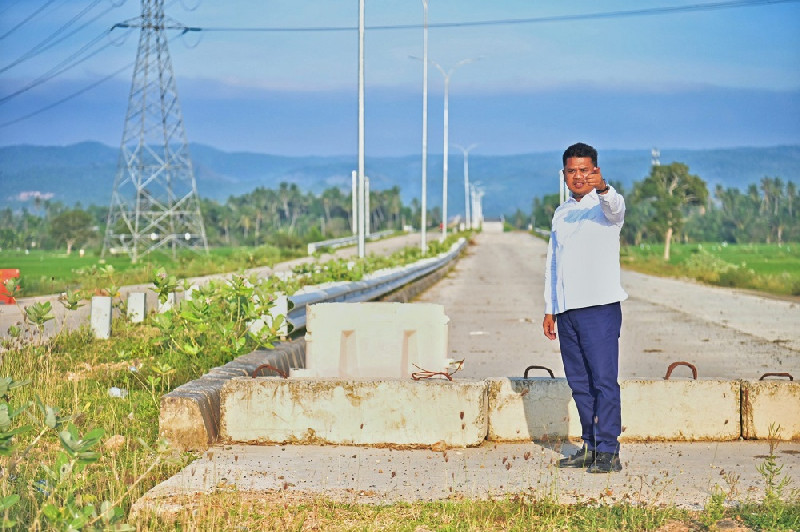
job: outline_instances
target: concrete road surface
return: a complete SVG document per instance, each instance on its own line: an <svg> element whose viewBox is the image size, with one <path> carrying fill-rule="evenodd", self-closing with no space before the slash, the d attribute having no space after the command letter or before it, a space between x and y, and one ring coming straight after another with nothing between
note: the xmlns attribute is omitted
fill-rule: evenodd
<svg viewBox="0 0 800 532"><path fill-rule="evenodd" d="M478 448L437 450L303 445L216 445L181 472L152 490L136 504L137 510L181 503L181 497L194 493L234 489L271 496L282 491L299 496L321 496L348 502L422 501L462 497L487 498L523 493L538 497L553 496L563 502L588 501L669 504L700 510L717 487L730 495L730 502L764 498L764 480L756 469L769 452L768 442L762 441L626 443L620 447L624 471L609 475L592 475L580 470L557 470L555 460L578 449L573 443L485 443ZM766 371L790 372L800 377L800 306L797 301L761 297L743 292L623 272L623 285L631 296L623 305L621 377L662 378L670 361L688 361L697 366L700 378L757 378ZM448 276L421 296L419 301L444 304L449 320L450 355L466 362L460 377L473 378L521 376L527 365L548 365L558 377L563 375L557 344L542 336L543 298L543 270L547 244L526 234L483 233ZM782 474L796 482L800 479L800 442L783 442L777 449L778 462L784 466ZM688 368L678 368L675 378L689 377Z"/></svg>
<svg viewBox="0 0 800 532"><path fill-rule="evenodd" d="M766 372L787 372L800 379L800 299L778 299L735 290L623 271L622 283L630 298L622 304L623 324L621 339L620 378L662 379L673 361L687 361L697 367L698 378L757 379ZM523 233L482 233L449 275L423 294L417 301L443 304L449 320L450 355L457 360L466 359L460 377L479 378L522 375L528 365L542 365L552 369L556 376L564 376L557 341L550 341L542 334L544 275L546 242ZM674 377L690 377L690 368L680 367L673 372ZM543 371L532 371L531 376L547 376Z"/></svg>

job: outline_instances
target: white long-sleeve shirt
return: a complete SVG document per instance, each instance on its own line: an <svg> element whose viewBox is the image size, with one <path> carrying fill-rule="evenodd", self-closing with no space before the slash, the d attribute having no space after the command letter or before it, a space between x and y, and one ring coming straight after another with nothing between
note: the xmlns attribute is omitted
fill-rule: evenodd
<svg viewBox="0 0 800 532"><path fill-rule="evenodd" d="M625 207L624 198L611 186L608 192L599 196L594 190L578 201L571 197L554 211L545 274L545 314L557 314L574 309L623 301L629 297L621 286L619 257L620 251L620 231L624 221Z"/></svg>

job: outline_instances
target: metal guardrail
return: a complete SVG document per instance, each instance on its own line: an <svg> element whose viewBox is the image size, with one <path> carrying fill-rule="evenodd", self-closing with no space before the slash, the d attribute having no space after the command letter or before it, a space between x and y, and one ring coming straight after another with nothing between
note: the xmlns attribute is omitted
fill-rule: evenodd
<svg viewBox="0 0 800 532"><path fill-rule="evenodd" d="M330 248L332 249L358 243L358 235L353 235L355 236L343 237L316 242L307 243L307 251L308 255L311 255L321 248ZM370 241L384 238L390 236L396 232L395 230L386 230L366 235L366 240Z"/></svg>
<svg viewBox="0 0 800 532"><path fill-rule="evenodd" d="M296 330L306 326L306 308L310 305L325 302L358 302L374 300L413 281L431 273L446 265L459 255L468 242L462 237L452 246L450 250L437 256L421 260L407 266L374 272L360 281L345 281L310 287L288 298L294 306L289 312L287 318Z"/></svg>

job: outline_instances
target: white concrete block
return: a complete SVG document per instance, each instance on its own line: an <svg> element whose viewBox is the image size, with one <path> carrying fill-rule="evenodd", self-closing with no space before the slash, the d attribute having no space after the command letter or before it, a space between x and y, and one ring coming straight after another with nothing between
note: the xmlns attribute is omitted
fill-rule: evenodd
<svg viewBox="0 0 800 532"><path fill-rule="evenodd" d="M489 221L483 220L483 231L487 233L502 233L504 230L503 221Z"/></svg>
<svg viewBox="0 0 800 532"><path fill-rule="evenodd" d="M111 333L112 309L112 298L109 296L93 296L91 303L91 316L90 318L91 328L96 338L108 339Z"/></svg>
<svg viewBox="0 0 800 532"><path fill-rule="evenodd" d="M743 436L747 439L768 439L770 425L780 426L781 430L777 438L783 440L800 440L800 382L784 380L780 381L776 380L752 381L742 381L742 428Z"/></svg>
<svg viewBox="0 0 800 532"><path fill-rule="evenodd" d="M192 284L185 290L184 295L184 300L188 301L192 301L194 296L194 291L195 293L198 289L199 291L200 286L196 284Z"/></svg>
<svg viewBox="0 0 800 532"><path fill-rule="evenodd" d="M350 445L389 445L428 446L441 441L452 447L476 446L485 440L487 427L486 406L486 387L484 381L413 380L409 379L369 380L252 378L234 378L226 383L221 391L220 432L222 441L260 443L324 443Z"/></svg>
<svg viewBox="0 0 800 532"><path fill-rule="evenodd" d="M307 307L306 340L306 369L292 374L307 377L374 378L406 378L421 368L428 371L442 372L448 368L447 325L449 321L442 305L430 304L410 304L382 302L366 302L362 303L321 303Z"/></svg>
<svg viewBox="0 0 800 532"><path fill-rule="evenodd" d="M738 439L740 435L740 381L694 380L629 380L621 382L622 416L623 431L620 441L668 440L687 441L710 440L721 441Z"/></svg>
<svg viewBox="0 0 800 532"><path fill-rule="evenodd" d="M177 294L173 292L168 294L166 302L161 302L159 298L158 302L158 312L163 313L169 311L177 305Z"/></svg>
<svg viewBox="0 0 800 532"><path fill-rule="evenodd" d="M557 439L581 436L581 428L576 408L566 379L536 378L495 378L487 380L488 406L488 440L493 441L523 441Z"/></svg>
<svg viewBox="0 0 800 532"><path fill-rule="evenodd" d="M288 296L282 293L278 293L274 302L274 304L270 309L270 317L272 321L279 316L283 316L283 321L277 332L280 337L284 337L288 336L288 315L289 313Z"/></svg>
<svg viewBox="0 0 800 532"><path fill-rule="evenodd" d="M282 315L284 320L276 332L279 338L284 338L288 336L288 298L285 294L277 293L275 297L274 305L269 309L269 313L264 315L250 323L249 329L253 334L257 334L266 326L272 327L276 317Z"/></svg>
<svg viewBox="0 0 800 532"><path fill-rule="evenodd" d="M740 434L739 411L739 381L662 381L628 380L620 382L623 431L619 441L678 440L736 440ZM489 440L510 441L571 437L581 437L579 417L566 379L533 378L529 379L488 379Z"/></svg>
<svg viewBox="0 0 800 532"><path fill-rule="evenodd" d="M147 314L146 297L146 293L136 292L128 294L127 305L127 313L129 318L132 323L139 323L143 322Z"/></svg>

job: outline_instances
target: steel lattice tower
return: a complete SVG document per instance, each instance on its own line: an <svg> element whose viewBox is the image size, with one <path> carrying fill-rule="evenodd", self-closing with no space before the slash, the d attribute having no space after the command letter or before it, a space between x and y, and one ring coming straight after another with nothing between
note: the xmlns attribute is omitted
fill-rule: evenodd
<svg viewBox="0 0 800 532"><path fill-rule="evenodd" d="M116 174L102 253L127 252L133 262L155 250L168 247L175 253L177 248L208 249L191 160L169 52L165 29L186 29L164 18L164 0L141 0L141 17L116 25L120 27L140 27L140 36Z"/></svg>

